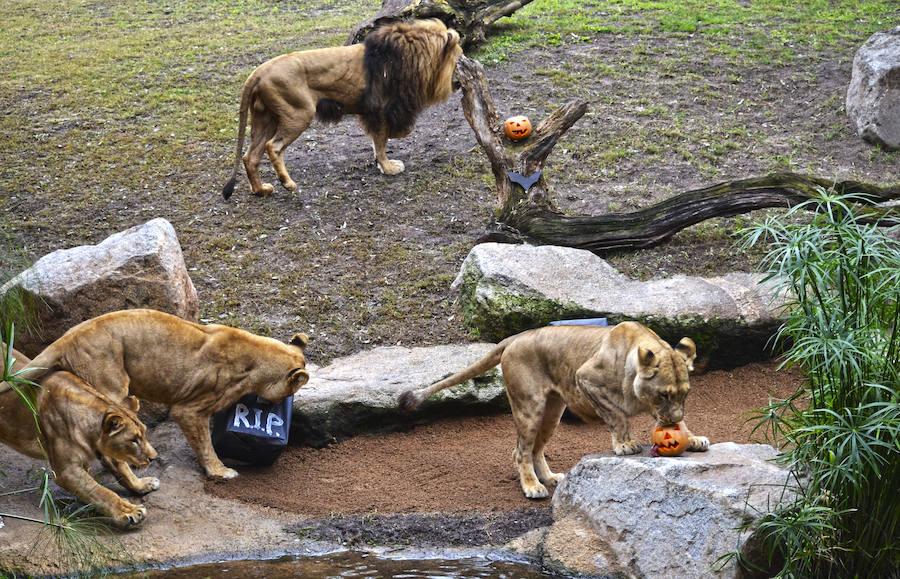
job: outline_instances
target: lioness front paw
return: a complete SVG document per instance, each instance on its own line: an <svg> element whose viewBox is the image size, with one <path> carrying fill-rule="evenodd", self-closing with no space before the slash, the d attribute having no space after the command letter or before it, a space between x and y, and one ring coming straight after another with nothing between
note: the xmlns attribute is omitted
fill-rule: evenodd
<svg viewBox="0 0 900 579"><path fill-rule="evenodd" d="M550 473L549 477L546 478L546 480L542 480L543 483L550 486L556 486L560 484L565 478L565 474L559 473Z"/></svg>
<svg viewBox="0 0 900 579"><path fill-rule="evenodd" d="M615 444L613 449L615 454L618 456L639 454L643 451L640 443L633 440Z"/></svg>
<svg viewBox="0 0 900 579"><path fill-rule="evenodd" d="M709 439L707 437L697 436L692 436L689 438L688 451L700 452L707 451L710 445Z"/></svg>
<svg viewBox="0 0 900 579"><path fill-rule="evenodd" d="M141 487L135 490L139 493L144 494L160 489L160 482L158 478L154 477L145 477L140 479Z"/></svg>
<svg viewBox="0 0 900 579"><path fill-rule="evenodd" d="M395 175L401 173L405 170L405 166L402 161L398 160L389 159L384 165L378 163L379 168L382 173L388 175Z"/></svg>
<svg viewBox="0 0 900 579"><path fill-rule="evenodd" d="M116 524L122 528L126 528L139 525L143 522L147 515L147 509L142 505L136 505L123 501L120 503L121 512L113 518Z"/></svg>
<svg viewBox="0 0 900 579"><path fill-rule="evenodd" d="M548 490L543 484L537 483L537 484L526 487L523 486L523 491L526 497L531 499L535 499L546 498L549 494Z"/></svg>
<svg viewBox="0 0 900 579"><path fill-rule="evenodd" d="M219 478L227 480L232 479L238 476L238 472L234 469L223 466L214 470L208 470L206 475L210 478Z"/></svg>

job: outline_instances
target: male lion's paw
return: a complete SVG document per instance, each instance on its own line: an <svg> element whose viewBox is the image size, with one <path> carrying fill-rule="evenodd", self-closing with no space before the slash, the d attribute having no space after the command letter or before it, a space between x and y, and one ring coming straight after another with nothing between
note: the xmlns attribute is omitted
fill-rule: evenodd
<svg viewBox="0 0 900 579"><path fill-rule="evenodd" d="M643 451L640 443L633 440L632 440L621 443L614 444L614 453L618 456L639 454Z"/></svg>
<svg viewBox="0 0 900 579"><path fill-rule="evenodd" d="M546 498L549 494L548 490L543 484L537 483L537 484L526 487L523 486L523 491L526 497L531 499L535 499Z"/></svg>
<svg viewBox="0 0 900 579"><path fill-rule="evenodd" d="M696 436L691 436L689 440L688 449L690 451L699 452L708 451L710 444L708 437Z"/></svg>
<svg viewBox="0 0 900 579"><path fill-rule="evenodd" d="M268 183L263 183L258 191L254 191L253 194L257 196L261 196L266 197L274 192L274 186Z"/></svg>
<svg viewBox="0 0 900 579"><path fill-rule="evenodd" d="M283 187L287 190L292 192L296 190L297 189L297 185L292 179L288 178L287 180L283 181L282 182Z"/></svg>
<svg viewBox="0 0 900 579"><path fill-rule="evenodd" d="M405 170L405 166L402 161L398 160L389 159L384 165L378 164L380 170L383 174L390 175L396 175L403 172Z"/></svg>

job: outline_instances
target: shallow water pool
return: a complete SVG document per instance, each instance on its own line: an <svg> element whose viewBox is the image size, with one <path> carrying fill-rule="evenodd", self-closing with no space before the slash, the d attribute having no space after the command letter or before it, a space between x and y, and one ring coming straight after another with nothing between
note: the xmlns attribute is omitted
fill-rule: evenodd
<svg viewBox="0 0 900 579"><path fill-rule="evenodd" d="M452 560L436 559L396 559L357 552L342 552L312 557L282 557L278 559L255 561L235 561L195 565L166 570L151 570L119 576L130 578L146 577L187 578L226 578L257 579L308 578L312 579L339 578L451 579L515 579L564 578L564 576L544 573L538 568L520 562L491 560L486 558L465 558Z"/></svg>

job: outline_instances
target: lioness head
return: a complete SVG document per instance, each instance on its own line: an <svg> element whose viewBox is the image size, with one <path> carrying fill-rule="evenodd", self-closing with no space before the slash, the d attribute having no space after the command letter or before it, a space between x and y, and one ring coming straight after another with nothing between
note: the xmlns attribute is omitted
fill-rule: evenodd
<svg viewBox="0 0 900 579"><path fill-rule="evenodd" d="M309 380L309 374L305 368L305 358L303 352L308 343L308 338L303 332L294 335L288 346L293 350L292 355L295 367L289 370L283 379L268 385L256 394L269 401L276 403L293 394Z"/></svg>
<svg viewBox="0 0 900 579"><path fill-rule="evenodd" d="M643 346L639 347L637 354L638 369L634 384L636 393L649 408L652 415L662 425L674 425L684 419L684 402L690 390L689 373L693 368L693 362L696 356L696 346L690 338L683 338L674 348L665 347L656 351Z"/></svg>
<svg viewBox="0 0 900 579"><path fill-rule="evenodd" d="M102 456L123 461L134 467L144 467L157 457L157 453L147 439L145 425L139 421L134 413L138 408L138 403L136 397L128 396L125 402L131 408L112 408L104 416L97 450Z"/></svg>

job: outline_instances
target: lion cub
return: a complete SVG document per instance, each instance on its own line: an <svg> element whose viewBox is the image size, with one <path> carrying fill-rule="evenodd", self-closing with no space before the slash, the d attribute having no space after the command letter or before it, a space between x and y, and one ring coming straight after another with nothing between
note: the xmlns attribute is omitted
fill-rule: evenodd
<svg viewBox="0 0 900 579"><path fill-rule="evenodd" d="M520 476L522 490L529 499L549 496L545 485L555 485L562 481L564 475L551 472L544 456L544 448L554 432L566 407L586 422L604 421L610 428L614 453L620 455L641 453L641 444L631 435L629 417L647 411L664 425L677 424L688 433L689 450L704 451L708 449L709 439L692 435L683 422L684 402L690 388L688 375L696 355L695 343L685 337L673 348L648 328L636 322L625 322L613 327L583 326L552 326L526 331L503 340L485 357L463 370L427 387L402 393L399 402L401 409L411 410L438 391L465 382L500 364L502 371L517 433L517 444L513 457Z"/></svg>
<svg viewBox="0 0 900 579"><path fill-rule="evenodd" d="M76 376L65 372L56 372L45 377L40 387L24 386L38 409L37 426L33 416L16 392L10 390L0 394L0 441L26 456L48 460L57 484L85 503L94 505L100 513L111 518L117 526L126 527L140 524L147 515L146 508L121 499L115 492L100 485L92 476L90 465L98 456L106 468L115 474L120 483L133 493L144 494L159 488L159 480L154 477L137 478L128 466L145 467L158 455L146 438L146 428L135 415L140 403L132 395L125 399L127 407L115 403ZM13 349L14 362L12 370L17 372L29 363L29 359ZM27 372L23 377L31 379Z"/></svg>

